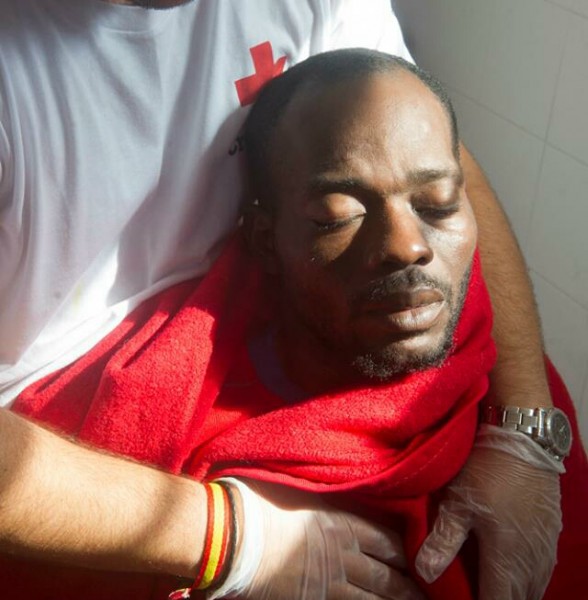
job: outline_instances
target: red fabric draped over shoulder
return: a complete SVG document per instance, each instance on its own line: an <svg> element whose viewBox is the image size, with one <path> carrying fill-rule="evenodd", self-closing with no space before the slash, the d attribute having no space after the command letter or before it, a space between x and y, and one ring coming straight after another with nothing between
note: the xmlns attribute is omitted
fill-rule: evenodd
<svg viewBox="0 0 588 600"><path fill-rule="evenodd" d="M491 310L476 254L468 292L450 356L441 367L409 375L389 385L373 386L314 398L291 406L267 393L251 394L223 386L244 355L247 335L260 314L266 314L263 280L238 234L201 283L188 282L172 287L138 307L125 321L82 359L26 389L14 405L14 410L45 422L88 443L178 473L183 472L202 479L226 475L245 476L327 494L333 500L351 498L361 512L403 530L408 554L412 559L427 533L434 515L435 493L459 471L470 451L477 425L477 405L488 389L487 375L493 364L495 352L491 337ZM165 598L174 585L168 578L94 572L8 560L0 565L0 585L24 598L71 599ZM459 558L438 582L426 588L430 599L473 600L470 574ZM555 386L554 394L566 394L565 388ZM231 405L230 417L222 406Z"/></svg>

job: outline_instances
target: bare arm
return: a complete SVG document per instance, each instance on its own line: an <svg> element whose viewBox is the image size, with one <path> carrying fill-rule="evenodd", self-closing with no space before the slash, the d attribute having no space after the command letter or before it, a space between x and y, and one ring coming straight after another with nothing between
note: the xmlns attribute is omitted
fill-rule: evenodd
<svg viewBox="0 0 588 600"><path fill-rule="evenodd" d="M462 146L462 163L466 180L466 189L478 223L480 249L485 277L494 309L494 335L498 350L498 359L491 376L491 402L506 405L535 407L552 405L547 382L543 358L543 347L539 319L531 285L523 257L505 214L484 174L469 152Z"/></svg>
<svg viewBox="0 0 588 600"><path fill-rule="evenodd" d="M161 572L193 577L202 552L206 521L206 496L202 485L185 478L172 476L148 467L92 451L72 443L4 409L0 409L0 550L94 568L146 572Z"/></svg>
<svg viewBox="0 0 588 600"><path fill-rule="evenodd" d="M207 504L204 486L191 480L78 446L4 409L0 409L0 551L98 569L174 574L194 579L202 557L207 519ZM405 561L400 537L354 515L336 512L311 495L305 495L303 511L275 504L259 489L250 500L257 509L247 514L236 493L239 534L232 583L242 598L282 600L305 597L304 582L312 581L325 597L341 600L368 600L375 597L422 599L412 580L404 576ZM259 548L259 554L252 568L240 568L240 548Z"/></svg>

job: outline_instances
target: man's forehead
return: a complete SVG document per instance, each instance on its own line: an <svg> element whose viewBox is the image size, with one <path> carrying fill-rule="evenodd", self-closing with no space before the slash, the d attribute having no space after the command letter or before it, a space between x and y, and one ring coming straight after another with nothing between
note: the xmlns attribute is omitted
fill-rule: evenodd
<svg viewBox="0 0 588 600"><path fill-rule="evenodd" d="M344 161L350 147L356 152L361 145L373 148L378 142L385 144L389 140L402 145L410 141L417 131L425 135L445 137L451 146L452 134L449 116L436 95L412 73L400 71L389 73L378 73L343 81L331 86L306 84L296 95L286 109L275 130L274 143L279 142L282 147L290 140L307 145L307 152L320 154L317 159Z"/></svg>
<svg viewBox="0 0 588 600"><path fill-rule="evenodd" d="M450 179L457 184L461 184L461 170L454 154L450 121L445 109L435 94L412 73L401 71L390 73L378 73L342 82L332 87L307 85L291 102L276 129L272 147L272 170L277 185L284 191L304 188L310 191L332 188L344 189L378 187L392 192L414 185L442 179Z"/></svg>
<svg viewBox="0 0 588 600"><path fill-rule="evenodd" d="M440 101L430 88L415 75L404 69L399 68L389 71L360 73L336 82L324 83L319 80L310 80L300 85L295 94L286 107L280 121L314 120L315 117L329 117L329 121L344 123L347 118L358 111L358 107L362 106L361 114L365 115L366 104L375 107L384 105L401 108L403 102L431 103L440 105Z"/></svg>

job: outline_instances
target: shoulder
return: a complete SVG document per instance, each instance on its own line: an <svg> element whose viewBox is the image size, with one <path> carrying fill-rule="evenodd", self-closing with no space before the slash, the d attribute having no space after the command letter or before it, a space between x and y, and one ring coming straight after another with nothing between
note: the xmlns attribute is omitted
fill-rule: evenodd
<svg viewBox="0 0 588 600"><path fill-rule="evenodd" d="M401 56L412 62L412 58L405 44L402 32L389 0L329 0L332 29L332 48L353 47L366 47Z"/></svg>

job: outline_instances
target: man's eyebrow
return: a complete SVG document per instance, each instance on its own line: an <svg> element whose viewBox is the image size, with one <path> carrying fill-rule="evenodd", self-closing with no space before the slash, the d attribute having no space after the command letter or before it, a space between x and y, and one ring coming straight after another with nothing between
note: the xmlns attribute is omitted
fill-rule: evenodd
<svg viewBox="0 0 588 600"><path fill-rule="evenodd" d="M361 178L347 177L334 177L322 175L317 175L310 180L308 188L309 187L310 191L319 193L323 192L336 192L355 191L359 189L366 189L366 184Z"/></svg>
<svg viewBox="0 0 588 600"><path fill-rule="evenodd" d="M407 184L414 186L419 186L431 183L444 179L453 179L456 185L462 185L464 181L463 171L459 166L458 168L444 169L420 169L409 172L407 179Z"/></svg>
<svg viewBox="0 0 588 600"><path fill-rule="evenodd" d="M318 174L310 180L308 187L309 191L315 193L352 192L360 190L370 192L370 186L362 178L350 177L341 177L328 175ZM445 179L452 179L456 186L461 186L464 181L464 176L461 167L456 168L440 169L418 169L408 173L406 183L410 186L421 186Z"/></svg>

